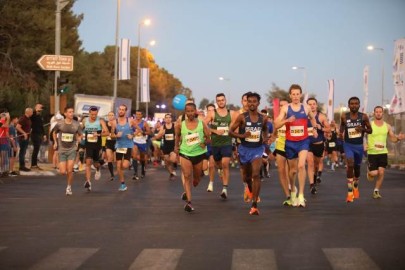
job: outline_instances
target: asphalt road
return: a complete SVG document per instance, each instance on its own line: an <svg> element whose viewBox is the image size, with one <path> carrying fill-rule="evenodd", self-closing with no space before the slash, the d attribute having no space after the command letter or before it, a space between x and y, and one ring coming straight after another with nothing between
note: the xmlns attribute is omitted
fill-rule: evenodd
<svg viewBox="0 0 405 270"><path fill-rule="evenodd" d="M193 190L195 212L189 214L183 210L184 203L180 198L182 191L180 178L171 182L162 167L147 170L147 177L139 181L127 180L128 191L118 193L119 181L109 182L107 170L103 169L102 179L93 183L93 191L87 194L82 186L84 178L83 173L76 173L72 197L65 196L65 179L60 176L23 176L5 179L0 186L0 269L405 269L405 172L388 170L381 194L383 198L377 201L371 197L373 185L365 180L364 171L360 185L360 199L351 204L345 203L346 185L344 168L334 172L325 169L317 195L311 195L306 188L307 208L282 207L283 197L275 168L271 172L271 178L262 182L260 216L248 215L250 205L243 202L242 195L243 188L237 169L232 169L228 200L224 201L220 199L221 184L216 180L213 193L206 193L208 178L204 177L200 185ZM128 180L132 175L127 171Z"/></svg>

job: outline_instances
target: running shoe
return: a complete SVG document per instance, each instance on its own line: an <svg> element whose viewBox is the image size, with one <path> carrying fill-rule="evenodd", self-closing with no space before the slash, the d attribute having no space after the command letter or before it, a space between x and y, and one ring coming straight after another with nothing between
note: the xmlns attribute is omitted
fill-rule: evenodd
<svg viewBox="0 0 405 270"><path fill-rule="evenodd" d="M373 192L373 198L376 199L381 199L382 197L379 192L380 191L376 190Z"/></svg>
<svg viewBox="0 0 405 270"><path fill-rule="evenodd" d="M110 181L114 181L114 176L111 176L110 179Z"/></svg>
<svg viewBox="0 0 405 270"><path fill-rule="evenodd" d="M141 178L145 178L146 173L145 172L144 170L142 173L141 171Z"/></svg>
<svg viewBox="0 0 405 270"><path fill-rule="evenodd" d="M286 206L292 206L291 198L289 196L288 199L287 197L285 201L284 199L283 205Z"/></svg>
<svg viewBox="0 0 405 270"><path fill-rule="evenodd" d="M213 182L210 181L207 189L207 192L213 192Z"/></svg>
<svg viewBox="0 0 405 270"><path fill-rule="evenodd" d="M72 191L70 186L67 186L66 190L66 194L67 196L71 196L72 195Z"/></svg>
<svg viewBox="0 0 405 270"><path fill-rule="evenodd" d="M306 206L306 201L304 197L300 197L297 199L298 202L297 206L300 207L301 207L305 208Z"/></svg>
<svg viewBox="0 0 405 270"><path fill-rule="evenodd" d="M101 176L101 170L99 169L97 170L96 171L94 178L95 176L95 180L100 180Z"/></svg>
<svg viewBox="0 0 405 270"><path fill-rule="evenodd" d="M250 215L259 215L259 211L258 208L252 207L249 212Z"/></svg>
<svg viewBox="0 0 405 270"><path fill-rule="evenodd" d="M347 203L352 203L354 200L353 192L348 192L346 200Z"/></svg>
<svg viewBox="0 0 405 270"><path fill-rule="evenodd" d="M204 170L202 176L205 176L203 175L208 176L209 174L209 170L207 169L208 170Z"/></svg>
<svg viewBox="0 0 405 270"><path fill-rule="evenodd" d="M137 174L134 174L132 178L132 180L139 180L139 178Z"/></svg>
<svg viewBox="0 0 405 270"><path fill-rule="evenodd" d="M331 170L334 171L335 171L335 163L332 163L331 166Z"/></svg>
<svg viewBox="0 0 405 270"><path fill-rule="evenodd" d="M250 192L248 187L246 184L244 191L243 197L245 202L247 203L251 202L253 196L251 192Z"/></svg>
<svg viewBox="0 0 405 270"><path fill-rule="evenodd" d="M317 176L316 179L316 183L319 184L321 183L321 179L320 176Z"/></svg>
<svg viewBox="0 0 405 270"><path fill-rule="evenodd" d="M189 202L184 206L184 210L188 212L193 212L194 210L193 206L192 206L191 202Z"/></svg>
<svg viewBox="0 0 405 270"><path fill-rule="evenodd" d="M127 187L125 183L121 183L120 187L119 187L118 191L126 191L127 189Z"/></svg>
<svg viewBox="0 0 405 270"><path fill-rule="evenodd" d="M181 197L181 198L183 201L187 201L187 197L186 192L183 192L182 196Z"/></svg>
<svg viewBox="0 0 405 270"><path fill-rule="evenodd" d="M353 188L353 195L354 199L358 199L360 196L359 189L357 188Z"/></svg>
<svg viewBox="0 0 405 270"><path fill-rule="evenodd" d="M78 172L79 170L79 165L78 164L74 164L73 169L74 172Z"/></svg>
<svg viewBox="0 0 405 270"><path fill-rule="evenodd" d="M12 177L18 176L18 173L14 171L12 171L12 173L11 171L9 175Z"/></svg>
<svg viewBox="0 0 405 270"><path fill-rule="evenodd" d="M90 181L86 181L84 187L85 188L89 191L91 191L91 182Z"/></svg>
<svg viewBox="0 0 405 270"><path fill-rule="evenodd" d="M227 200L227 189L223 189L220 195L221 198L225 200L226 198Z"/></svg>
<svg viewBox="0 0 405 270"><path fill-rule="evenodd" d="M315 195L316 193L317 195L317 190L315 184L311 184L310 186L310 190L311 194Z"/></svg>
<svg viewBox="0 0 405 270"><path fill-rule="evenodd" d="M175 170L173 170L172 173L174 176L177 176L177 174Z"/></svg>

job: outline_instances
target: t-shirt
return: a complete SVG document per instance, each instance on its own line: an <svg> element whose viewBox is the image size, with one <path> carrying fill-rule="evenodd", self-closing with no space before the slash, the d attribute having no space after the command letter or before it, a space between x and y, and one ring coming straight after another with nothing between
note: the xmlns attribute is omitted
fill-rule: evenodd
<svg viewBox="0 0 405 270"><path fill-rule="evenodd" d="M61 120L59 121L58 121L54 128L54 132L58 135L58 151L62 152L66 152L71 150L76 149L77 140L76 139L76 134L82 135L82 129L79 122L74 120L69 124L64 121L66 120Z"/></svg>

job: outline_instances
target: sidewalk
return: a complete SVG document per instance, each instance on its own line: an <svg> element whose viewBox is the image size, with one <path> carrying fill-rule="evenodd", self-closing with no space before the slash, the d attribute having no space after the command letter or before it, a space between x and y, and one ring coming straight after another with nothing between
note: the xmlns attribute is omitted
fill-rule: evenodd
<svg viewBox="0 0 405 270"><path fill-rule="evenodd" d="M58 174L58 171L54 168L53 167L52 163L38 163L38 166L43 170L33 169L29 172L19 171L19 172L21 176L54 176ZM18 171L18 164L16 168L16 171Z"/></svg>

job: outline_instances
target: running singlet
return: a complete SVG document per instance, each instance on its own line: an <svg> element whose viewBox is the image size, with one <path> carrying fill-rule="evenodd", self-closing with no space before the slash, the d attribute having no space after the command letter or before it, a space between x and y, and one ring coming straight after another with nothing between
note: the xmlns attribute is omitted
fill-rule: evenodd
<svg viewBox="0 0 405 270"><path fill-rule="evenodd" d="M309 118L308 120L308 136L310 139L310 143L313 143L322 142L325 140L324 133L322 130L323 129L318 129L317 132L318 135L317 138L314 138L313 135L313 129L312 124ZM315 117L316 123L322 126L321 122L319 120L319 112L317 112Z"/></svg>
<svg viewBox="0 0 405 270"><path fill-rule="evenodd" d="M232 139L229 135L229 128L231 121L231 117L230 112L231 111L227 110L227 115L223 117L218 114L217 110L215 110L215 114L213 122L211 124L211 128L217 130L224 130L224 134L222 135L218 135L214 133L211 134L211 145L217 147L228 145L232 145Z"/></svg>
<svg viewBox="0 0 405 270"><path fill-rule="evenodd" d="M133 142L139 144L146 144L147 138L147 136L142 134L143 133L138 133L134 135ZM143 131L145 130L144 123L145 123L144 120L141 120L141 121L138 125L141 130ZM136 132L136 129L134 129L134 132Z"/></svg>
<svg viewBox="0 0 405 270"><path fill-rule="evenodd" d="M286 128L284 124L282 127L277 130L276 148L277 150L285 152L286 133Z"/></svg>
<svg viewBox="0 0 405 270"><path fill-rule="evenodd" d="M359 112L358 111L358 115L356 119L351 119L350 116L350 112L346 114L346 124L344 136L344 141L348 143L355 144L363 144L363 137L364 133L356 131L355 128L358 126L362 126L363 124L363 113Z"/></svg>
<svg viewBox="0 0 405 270"><path fill-rule="evenodd" d="M54 128L54 132L59 135L57 136L58 140L58 150L61 151L68 151L76 149L76 133L80 135L82 134L82 130L80 126L79 122L72 120L74 121L70 124L66 124L65 120L62 120L58 121Z"/></svg>
<svg viewBox="0 0 405 270"><path fill-rule="evenodd" d="M115 121L117 121L116 130L117 133L122 132L122 135L118 138L117 138L115 147L117 150L118 153L126 153L126 149L129 148L133 148L133 143L131 139L129 139L127 135L131 134L134 132L133 131L129 124L128 119L127 117L126 119L126 123L123 125L119 124L118 119ZM118 151L119 149L121 152Z"/></svg>
<svg viewBox="0 0 405 270"><path fill-rule="evenodd" d="M88 117L85 121L84 129L83 129L85 136L85 145L88 146L92 145L101 147L102 139L101 141L101 136L94 136L93 133L97 131L97 134L101 134L102 129L99 116L98 116L94 122L89 122L89 118Z"/></svg>
<svg viewBox="0 0 405 270"><path fill-rule="evenodd" d="M368 148L367 153L372 155L377 154L387 154L388 152L386 145L388 131L388 127L386 123L384 122L382 126L378 126L374 124L374 120L371 124L372 128L372 134L369 134L367 138L368 138Z"/></svg>
<svg viewBox="0 0 405 270"><path fill-rule="evenodd" d="M111 136L107 136L106 139L108 141L115 141L116 139L115 138L111 138ZM111 126L107 124L107 128L109 133L111 134L112 130L112 126Z"/></svg>
<svg viewBox="0 0 405 270"><path fill-rule="evenodd" d="M165 123L163 127L165 131L163 138L163 143L162 150L165 149L171 151L175 150L174 149L175 143L175 132L174 125L172 122L172 125L170 129L166 127L166 125Z"/></svg>
<svg viewBox="0 0 405 270"><path fill-rule="evenodd" d="M243 128L239 128L239 134L244 134L249 131L251 134L249 137L241 139L241 144L246 147L253 148L255 148L263 145L262 133L263 121L263 115L259 114L258 117L258 121L256 122L252 122L249 112L245 112L243 113L245 120L245 127Z"/></svg>
<svg viewBox="0 0 405 270"><path fill-rule="evenodd" d="M308 136L308 117L306 113L303 105L301 103L301 106L298 112L293 111L290 105L288 105L287 115L286 118L288 118L292 116L295 116L295 120L292 122L288 122L284 125L286 125L286 140L291 141L301 141L307 138Z"/></svg>
<svg viewBox="0 0 405 270"><path fill-rule="evenodd" d="M207 148L205 146L204 148L199 145L204 142L204 137L203 124L201 120L198 120L198 124L196 128L193 130L189 130L186 125L185 121L182 121L181 132L181 136L180 153L186 156L192 157L201 155L207 152Z"/></svg>
<svg viewBox="0 0 405 270"><path fill-rule="evenodd" d="M326 145L328 148L332 148L337 147L337 134L336 130L332 130L331 133L331 137L330 139L326 139Z"/></svg>

